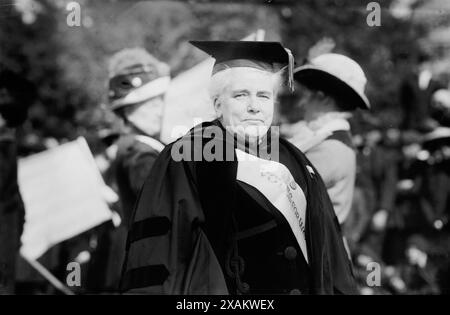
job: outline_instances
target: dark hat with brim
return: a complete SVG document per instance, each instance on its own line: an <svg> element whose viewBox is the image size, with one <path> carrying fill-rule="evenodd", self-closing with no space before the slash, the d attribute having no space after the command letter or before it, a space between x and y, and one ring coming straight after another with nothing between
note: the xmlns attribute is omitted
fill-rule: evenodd
<svg viewBox="0 0 450 315"><path fill-rule="evenodd" d="M361 95L344 82L336 77L324 71L317 69L311 68L309 69L303 69L298 72L294 72L294 80L300 83L311 89L322 91L330 95L339 100L339 102L345 110L353 110L357 108L365 109L370 108L368 99L363 95Z"/></svg>
<svg viewBox="0 0 450 315"><path fill-rule="evenodd" d="M364 92L365 86L367 81L362 68L353 60L343 55L330 53L319 56L313 59L310 63L294 69L294 79L298 82L309 88L322 91L336 98L346 111L358 108L366 109L370 109L370 103Z"/></svg>
<svg viewBox="0 0 450 315"><path fill-rule="evenodd" d="M168 65L160 61L150 54L143 48L133 48L129 49L123 49L111 57L109 67L109 90L108 97L110 106L113 111L118 111L124 107L141 103L150 99L164 94L167 92L170 82L170 70Z"/></svg>

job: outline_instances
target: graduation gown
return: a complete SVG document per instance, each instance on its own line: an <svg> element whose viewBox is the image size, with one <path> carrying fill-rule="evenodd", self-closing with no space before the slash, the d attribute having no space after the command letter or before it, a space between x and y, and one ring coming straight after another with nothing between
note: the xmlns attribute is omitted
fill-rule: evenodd
<svg viewBox="0 0 450 315"><path fill-rule="evenodd" d="M141 191L133 217L133 223L128 237L126 258L121 279L121 291L129 293L168 294L281 294L286 293L331 294L336 293L351 294L356 292L351 266L343 246L340 228L325 187L319 175L301 151L281 138L279 142L279 162L286 166L305 195L307 205L305 231L308 263L305 258L286 220L264 195L253 187L236 179L238 167L235 150L236 142L231 143L219 136L209 137L204 135L210 126L219 126L220 122L214 121L193 128L190 132L191 139L202 137L201 144L191 141L194 154L213 142L219 142L234 152L233 161L175 161L171 156L172 147L183 140L179 139L165 148L156 161Z"/></svg>

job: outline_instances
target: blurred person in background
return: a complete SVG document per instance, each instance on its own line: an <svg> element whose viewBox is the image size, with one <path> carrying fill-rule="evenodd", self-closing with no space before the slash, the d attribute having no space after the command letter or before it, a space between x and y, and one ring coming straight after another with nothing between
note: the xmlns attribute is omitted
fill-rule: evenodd
<svg viewBox="0 0 450 315"><path fill-rule="evenodd" d="M405 289L404 283L401 279L398 271L391 267L384 264L382 257L383 249L383 242L386 232L386 224L389 214L394 208L397 180L397 165L401 158L401 152L399 148L399 129L385 127L392 125L381 118L370 117L368 116L361 123L361 130L353 138L357 156L357 165L355 189L351 211L343 226L344 235L347 239L354 264L356 276L363 294L388 294L392 289L400 292ZM381 280L383 288L368 288L366 282L368 262L378 262L381 266Z"/></svg>
<svg viewBox="0 0 450 315"><path fill-rule="evenodd" d="M427 163L423 176L423 184L421 192L423 205L426 210L426 220L423 224L429 228L420 235L427 241L428 246L425 251L428 256L428 263L426 268L433 272L431 276L435 277L441 293L448 294L449 290L448 281L448 272L450 264L450 226L449 222L450 216L450 128L441 126L424 136L422 146L421 157Z"/></svg>
<svg viewBox="0 0 450 315"><path fill-rule="evenodd" d="M111 109L122 119L125 125L125 132L118 141L117 155L114 164L117 184L122 210L122 218L124 225L128 227L132 211L140 190L155 160L165 146L159 141L164 107L164 96L170 82L169 66L158 60L141 47L121 50L109 59L109 101Z"/></svg>
<svg viewBox="0 0 450 315"><path fill-rule="evenodd" d="M393 211L390 211L386 224L387 234L384 242L383 257L388 264L401 264L407 261L405 253L410 235L420 235L426 238L435 239L428 244L437 244L447 227L449 203L449 190L448 159L449 151L448 140L450 136L450 128L441 126L423 135L417 134L416 139L407 139L407 133L412 134L412 130L404 133L401 145L402 157L398 164L397 194Z"/></svg>
<svg viewBox="0 0 450 315"><path fill-rule="evenodd" d="M395 211L395 201L397 196L398 166L402 158L400 138L400 131L380 116L376 125L369 131L362 135L361 143L357 147L357 174L353 208L344 226L344 231L351 247L351 251L362 288L366 288L367 262L378 262L381 266L381 280L383 289L377 287L374 292L384 294L405 292L406 286L400 275L399 270L385 263L383 259L383 247L387 229L387 222L391 213ZM360 201L359 209L355 199L358 197L358 191L362 191L362 199L365 203ZM361 213L360 218L354 218L357 212Z"/></svg>
<svg viewBox="0 0 450 315"><path fill-rule="evenodd" d="M158 60L142 48L122 49L109 59L109 105L113 112L122 120L122 124L111 124L110 128L103 129L98 132L105 146L103 156L106 163L105 180L119 194L119 205L113 205L113 209L120 213L120 220L113 220L114 225L108 224L107 229L99 234L98 244L90 268L89 291L117 292L124 257L126 238L133 209L141 188L157 157L164 147L159 139L164 108L164 96L170 81L168 65ZM122 133L117 137L116 131Z"/></svg>
<svg viewBox="0 0 450 315"><path fill-rule="evenodd" d="M424 295L435 294L439 294L441 291L437 277L438 277L438 270L436 262L432 257L436 254L436 246L432 244L424 237L420 235L413 235L408 239L405 254L407 258L407 263L401 266L400 271L403 278L408 289L408 294L419 294Z"/></svg>
<svg viewBox="0 0 450 315"><path fill-rule="evenodd" d="M371 223L365 241L370 242L381 259L382 254L382 246L386 230L387 221L389 216L395 209L395 202L397 194L398 170L399 164L402 159L401 144L401 134L399 129L392 127L388 127L384 126L384 130L380 131L381 139L371 151L371 160L372 170L371 175L374 182L375 194L375 202L372 209L371 216Z"/></svg>
<svg viewBox="0 0 450 315"><path fill-rule="evenodd" d="M383 164L381 162L383 153L380 148L381 132L375 129L363 134L358 134L353 137L353 142L355 146L357 158L357 162L355 188L351 210L343 226L343 231L349 243L351 253L359 242L366 238L369 230L372 217L377 208L377 205L382 198L379 187L383 185L383 181L380 186L377 178L380 173L380 168Z"/></svg>
<svg viewBox="0 0 450 315"><path fill-rule="evenodd" d="M430 108L430 114L433 119L435 119L439 126L443 126L450 127L450 90L446 89L440 89L432 94Z"/></svg>
<svg viewBox="0 0 450 315"><path fill-rule="evenodd" d="M114 162L116 159L118 147L117 143L120 136L120 125L119 118L102 105L99 109L104 117L104 125L98 126L97 135L100 141L95 159L106 185L111 189L108 204L113 216L111 221L106 222L95 228L89 239L89 251L91 256L89 262L86 283L86 289L88 293L117 293L123 255L124 245L126 241L126 237L128 230L121 220L121 206L117 196L118 190L115 173Z"/></svg>
<svg viewBox="0 0 450 315"><path fill-rule="evenodd" d="M450 216L450 127L438 127L433 131L425 135L422 147L424 151L420 153L425 154L427 166L424 175L424 180L422 192L422 197L425 199L426 205L430 210L427 217L429 224L438 230L449 229L448 223Z"/></svg>
<svg viewBox="0 0 450 315"><path fill-rule="evenodd" d="M429 68L429 56L423 52L411 52L402 48L396 57L397 70L400 76L399 96L399 100L402 111L402 122L400 126L402 130L409 130L411 129L426 132L436 127L434 121L430 119L429 106L431 94L442 86L434 77Z"/></svg>
<svg viewBox="0 0 450 315"><path fill-rule="evenodd" d="M424 223L424 209L421 202L421 188L423 184L422 178L425 164L417 158L420 148L419 138L415 137L408 139L404 136L398 137L398 129L395 133L389 132L389 128L384 137L385 146L388 146L393 153L397 152L399 157L392 166L392 174L395 178L393 190L394 192L394 200L391 208L379 210L374 216L372 222L374 229L384 233L382 253L383 260L389 265L397 265L406 263L405 249L410 235L423 227Z"/></svg>
<svg viewBox="0 0 450 315"><path fill-rule="evenodd" d="M371 107L365 93L366 77L360 65L350 58L341 54L327 53L316 57L306 64L294 70L294 78L298 85L298 97L296 106L302 113L303 119L291 126L289 141L305 152L308 158L318 170L324 181L340 224L344 223L350 211L352 204L356 170L356 157L348 119L352 116L351 112L358 108L367 109Z"/></svg>
<svg viewBox="0 0 450 315"><path fill-rule="evenodd" d="M20 240L23 230L25 215L24 205L19 191L17 175L17 154L15 128L21 125L27 117L27 109L32 99L32 94L33 88L26 80L14 73L6 70L0 69L0 294L13 294L15 291L15 280L16 264L19 251L21 245Z"/></svg>

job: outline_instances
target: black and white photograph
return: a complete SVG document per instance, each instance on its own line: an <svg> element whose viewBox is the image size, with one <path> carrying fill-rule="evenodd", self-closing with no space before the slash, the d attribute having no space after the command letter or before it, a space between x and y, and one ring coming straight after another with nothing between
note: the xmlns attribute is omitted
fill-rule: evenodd
<svg viewBox="0 0 450 315"><path fill-rule="evenodd" d="M279 311L306 298L284 295L446 295L450 293L450 0L157 0L0 0L0 295L144 295L167 311Z"/></svg>

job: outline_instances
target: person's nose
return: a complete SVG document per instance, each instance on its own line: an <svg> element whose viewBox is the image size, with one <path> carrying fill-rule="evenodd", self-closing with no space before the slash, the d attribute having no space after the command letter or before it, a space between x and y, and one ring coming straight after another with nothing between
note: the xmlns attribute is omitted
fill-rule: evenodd
<svg viewBox="0 0 450 315"><path fill-rule="evenodd" d="M260 111L260 107L258 101L256 97L250 97L250 99L247 108L248 112L253 113L259 113Z"/></svg>

